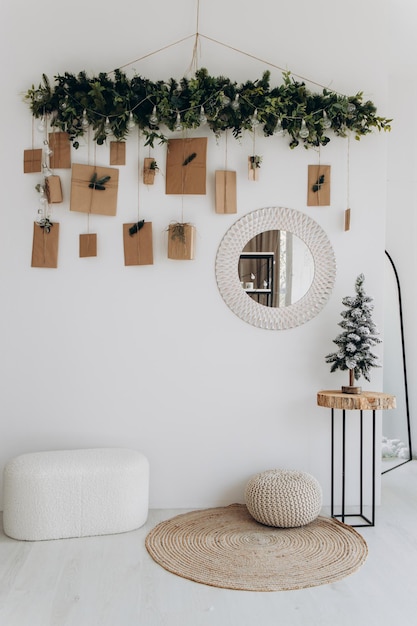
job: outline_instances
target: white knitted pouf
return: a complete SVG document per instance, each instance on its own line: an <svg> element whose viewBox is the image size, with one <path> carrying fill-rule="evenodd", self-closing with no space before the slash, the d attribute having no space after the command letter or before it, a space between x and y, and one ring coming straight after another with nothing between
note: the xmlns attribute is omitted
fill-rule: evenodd
<svg viewBox="0 0 417 626"><path fill-rule="evenodd" d="M4 468L4 501L3 524L5 534L15 539L31 541L119 533L132 530L145 524L148 513L149 465L147 458L138 451L124 448L88 449L53 451L24 454L10 460Z"/></svg>
<svg viewBox="0 0 417 626"><path fill-rule="evenodd" d="M247 509L254 519L263 524L269 526L287 528L303 526L311 522L318 517L322 504L322 493L321 486L315 478L307 473L294 470L275 469L262 472L254 476L248 481L245 491L245 497Z"/></svg>

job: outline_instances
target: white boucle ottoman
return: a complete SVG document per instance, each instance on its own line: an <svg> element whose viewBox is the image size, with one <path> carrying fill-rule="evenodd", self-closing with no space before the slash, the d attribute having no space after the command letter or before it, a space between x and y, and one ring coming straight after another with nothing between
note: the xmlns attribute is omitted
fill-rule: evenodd
<svg viewBox="0 0 417 626"><path fill-rule="evenodd" d="M149 477L149 464L147 458L138 451L122 448L98 448L91 449L52 451L24 454L9 460L4 469L4 503L3 522L5 534L15 539L32 541L120 533L136 529L145 523L148 513Z"/></svg>
<svg viewBox="0 0 417 626"><path fill-rule="evenodd" d="M252 477L248 482L245 489L245 498L248 511L256 521L268 526L285 528L298 527L307 525L318 517L322 504L322 492L321 487L316 478L305 472L294 470L275 469L262 472Z"/></svg>

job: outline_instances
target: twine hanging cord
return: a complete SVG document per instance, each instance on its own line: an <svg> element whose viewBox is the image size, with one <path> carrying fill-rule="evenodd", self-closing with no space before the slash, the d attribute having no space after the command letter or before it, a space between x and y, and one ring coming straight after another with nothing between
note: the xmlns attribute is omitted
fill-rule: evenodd
<svg viewBox="0 0 417 626"><path fill-rule="evenodd" d="M194 38L193 57L195 56L198 47L199 37L211 42L248 57L257 61L264 65L269 66L282 72L287 72L289 68L284 68L262 58L239 49L235 47L198 32L187 36L181 39L166 45L152 52L148 53L113 70L108 74L124 69L149 57L160 53L172 47L174 47L190 39ZM329 87L298 74L291 72L294 77L324 89L329 89ZM347 98L346 94L332 90L334 93Z"/></svg>
<svg viewBox="0 0 417 626"><path fill-rule="evenodd" d="M148 53L113 70L107 73L110 74L122 70L149 57L153 56L193 38L195 39L194 43L191 63L189 67L189 71L196 71L198 66L197 59L198 55L199 37L233 51L260 62L264 65L271 67L285 73L287 69L257 56L241 50L235 47L198 32L198 17L197 20L197 31L193 34L159 48L152 52ZM292 76L301 80L317 86L323 89L329 89L329 87L307 78L301 75L291 72ZM198 105L180 110L180 114L188 111L193 110L205 105L210 101L209 97L207 100ZM142 104L146 100L152 101L150 97L146 96L132 108L132 112ZM331 92L344 98L348 97L347 95L331 89ZM302 116L295 115L291 119L302 119ZM252 103L245 98L243 98L248 105L253 106ZM171 110L171 113L177 113L177 110Z"/></svg>

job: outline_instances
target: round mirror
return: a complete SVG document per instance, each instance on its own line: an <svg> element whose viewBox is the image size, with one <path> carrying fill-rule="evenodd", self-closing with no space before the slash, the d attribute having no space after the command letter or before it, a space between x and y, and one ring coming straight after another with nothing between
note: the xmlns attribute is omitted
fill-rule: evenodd
<svg viewBox="0 0 417 626"><path fill-rule="evenodd" d="M303 324L319 313L326 303L334 285L336 273L335 255L327 235L316 222L301 212L281 207L268 207L248 213L232 225L223 238L219 246L216 258L216 276L219 292L231 310L243 320L257 327L274 330L291 328ZM258 236L271 231L285 232L285 243L274 249L271 238L269 244L270 250L249 250L248 247L257 246ZM246 269L241 270L241 262L248 260L241 257L251 253L260 256L259 263L263 270L250 271L248 277ZM295 276L296 266L300 272L299 262L294 260L294 242L301 251L303 278L299 273ZM273 285L275 276L284 276L284 271L286 277L277 291ZM283 293L268 298L266 292L262 295L261 288ZM286 264L280 264L283 256Z"/></svg>
<svg viewBox="0 0 417 626"><path fill-rule="evenodd" d="M260 304L267 306L278 307L288 306L298 301L308 292L314 277L314 261L309 249L301 239L289 231L283 230L268 230L252 238L244 247L240 256L238 270L241 284L247 295Z"/></svg>

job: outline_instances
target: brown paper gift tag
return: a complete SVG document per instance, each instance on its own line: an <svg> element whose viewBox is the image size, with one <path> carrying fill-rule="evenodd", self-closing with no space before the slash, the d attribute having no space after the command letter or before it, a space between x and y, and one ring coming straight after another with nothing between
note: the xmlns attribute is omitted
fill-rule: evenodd
<svg viewBox="0 0 417 626"><path fill-rule="evenodd" d="M97 257L97 234L93 234L87 233L89 234L80 234L79 239L79 258L92 257Z"/></svg>
<svg viewBox="0 0 417 626"><path fill-rule="evenodd" d="M53 223L53 225L48 232L37 223L35 221L34 225L32 255L31 267L48 268L57 268L58 264L58 252L59 230L59 223Z"/></svg>
<svg viewBox="0 0 417 626"><path fill-rule="evenodd" d="M133 223L123 224L124 259L125 263L125 266L142 265L152 265L153 261L152 222L145 222L140 230L133 234L129 234L129 229L134 225Z"/></svg>
<svg viewBox="0 0 417 626"><path fill-rule="evenodd" d="M227 214L237 213L236 175L236 171L219 170L215 172L215 209L216 213Z"/></svg>
<svg viewBox="0 0 417 626"><path fill-rule="evenodd" d="M67 169L71 168L71 153L70 151L71 145L68 134L64 132L53 132L49 134L49 146L53 153L50 158L50 169Z"/></svg>
<svg viewBox="0 0 417 626"><path fill-rule="evenodd" d="M110 141L110 165L126 165L126 143L119 141Z"/></svg>
<svg viewBox="0 0 417 626"><path fill-rule="evenodd" d="M345 218L344 223L344 229L345 231L349 231L350 230L351 216L351 209L349 208L345 210L345 215L344 213Z"/></svg>
<svg viewBox="0 0 417 626"><path fill-rule="evenodd" d="M260 168L256 166L256 165L253 161L253 157L249 155L248 160L248 179L254 181L258 181L259 179L259 172Z"/></svg>
<svg viewBox="0 0 417 626"><path fill-rule="evenodd" d="M45 178L45 192L49 203L60 203L63 201L62 188L61 184L60 177L56 175L52 175Z"/></svg>
<svg viewBox="0 0 417 626"><path fill-rule="evenodd" d="M78 164L73 164L72 169L70 206L70 211L98 214L112 216L116 215L119 172L117 168L109 168ZM94 173L97 173L97 181L104 176L110 176L110 178L105 184L105 189L101 190L89 187Z"/></svg>
<svg viewBox="0 0 417 626"><path fill-rule="evenodd" d="M42 170L42 149L29 149L24 151L24 173L28 173L41 172Z"/></svg>
<svg viewBox="0 0 417 626"><path fill-rule="evenodd" d="M207 138L194 138L190 139L172 139L168 141L166 175L166 194L198 194L202 195L206 194L206 162Z"/></svg>
<svg viewBox="0 0 417 626"><path fill-rule="evenodd" d="M177 223L169 225L168 234L168 258L179 260L194 260L194 255L195 227L190 224L185 224Z"/></svg>
<svg viewBox="0 0 417 626"><path fill-rule="evenodd" d="M155 168L151 168L151 164L156 162L153 158L145 158L144 160L143 175L143 180L144 184L149 185L153 185L155 176L156 170Z"/></svg>
<svg viewBox="0 0 417 626"><path fill-rule="evenodd" d="M330 179L331 165L308 165L308 183L307 206L330 206Z"/></svg>

